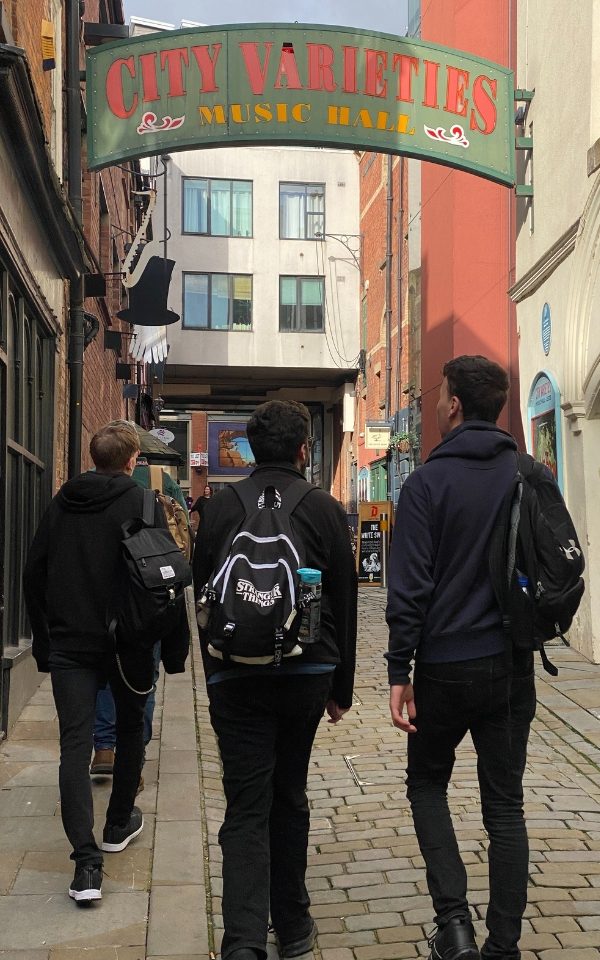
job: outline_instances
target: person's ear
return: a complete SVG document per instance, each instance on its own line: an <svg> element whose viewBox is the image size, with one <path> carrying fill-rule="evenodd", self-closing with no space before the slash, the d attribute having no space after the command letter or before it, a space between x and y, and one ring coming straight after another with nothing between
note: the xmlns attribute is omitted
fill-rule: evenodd
<svg viewBox="0 0 600 960"><path fill-rule="evenodd" d="M460 400L457 396L453 395L450 397L449 416L450 418L454 418L462 412L462 405Z"/></svg>

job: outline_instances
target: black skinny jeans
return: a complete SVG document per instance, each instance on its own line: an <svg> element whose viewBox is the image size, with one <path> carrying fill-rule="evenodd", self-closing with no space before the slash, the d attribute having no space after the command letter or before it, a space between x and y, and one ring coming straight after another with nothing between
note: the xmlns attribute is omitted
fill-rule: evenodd
<svg viewBox="0 0 600 960"><path fill-rule="evenodd" d="M92 747L97 693L109 680L116 705L116 748L112 788L106 819L110 825L126 825L131 815L141 772L144 747L144 708L146 696L133 694L123 683L113 655L95 654L62 654L50 654L50 668L53 692L59 721L60 739L59 783L62 821L67 836L73 848L71 858L79 864L102 863L103 855L96 843L93 832L94 818L92 791L89 769Z"/></svg>
<svg viewBox="0 0 600 960"><path fill-rule="evenodd" d="M515 666L512 681L509 676L504 653L491 657L455 663L419 664L415 673L416 733L408 735L407 795L410 802L419 845L425 861L428 887L436 914L435 923L442 924L454 916L468 916L467 876L459 851L448 806L447 789L455 760L455 750L469 730L477 755L477 768L484 825L490 839L488 852L490 897L486 918L488 936L481 953L484 960L518 960L522 917L526 906L529 850L523 811L523 781L529 732L536 705L532 655Z"/></svg>
<svg viewBox="0 0 600 960"><path fill-rule="evenodd" d="M306 793L308 765L315 734L329 696L332 674L231 679L208 686L211 722L218 739L223 769L223 783L227 804L224 822L218 835L223 857L223 908L224 932L220 955L225 960L235 949L252 948L265 958L269 912L278 937L285 943L307 936L311 928L310 902L305 883L309 822L309 809Z"/></svg>

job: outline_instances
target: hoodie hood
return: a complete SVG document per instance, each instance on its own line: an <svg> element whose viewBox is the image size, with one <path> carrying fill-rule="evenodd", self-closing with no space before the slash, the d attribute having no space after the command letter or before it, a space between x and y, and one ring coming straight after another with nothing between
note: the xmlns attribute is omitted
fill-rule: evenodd
<svg viewBox="0 0 600 960"><path fill-rule="evenodd" d="M57 501L61 508L72 513L94 513L102 511L128 491L137 487L136 482L129 476L123 473L115 474L104 474L93 471L88 471L65 483L57 495Z"/></svg>
<svg viewBox="0 0 600 960"><path fill-rule="evenodd" d="M517 443L511 435L494 424L487 421L480 421L470 420L464 422L447 434L440 444L433 449L426 461L448 457L480 461L486 461L494 458L504 451L509 450L517 451Z"/></svg>

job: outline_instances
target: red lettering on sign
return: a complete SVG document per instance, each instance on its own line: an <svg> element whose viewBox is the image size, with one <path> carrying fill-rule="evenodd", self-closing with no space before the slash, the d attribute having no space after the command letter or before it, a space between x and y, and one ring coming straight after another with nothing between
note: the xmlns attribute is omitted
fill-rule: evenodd
<svg viewBox="0 0 600 960"><path fill-rule="evenodd" d="M468 101L465 96L469 83L469 72L451 66L447 66L447 80L446 99L444 110L455 114L459 116L466 116Z"/></svg>
<svg viewBox="0 0 600 960"><path fill-rule="evenodd" d="M371 517L378 517L378 510L377 506L372 506L371 509Z"/></svg>
<svg viewBox="0 0 600 960"><path fill-rule="evenodd" d="M332 47L326 44L320 44L307 43L308 61L308 88L317 91L321 90L331 92L335 91L337 88L333 73L334 51Z"/></svg>
<svg viewBox="0 0 600 960"><path fill-rule="evenodd" d="M365 95L377 97L385 97L387 94L387 81L384 79L383 72L387 65L387 54L383 51L366 48L365 53L365 84L364 91Z"/></svg>
<svg viewBox="0 0 600 960"><path fill-rule="evenodd" d="M344 77L343 86L344 93L358 93L357 80L357 58L358 48L351 46L343 46L343 73Z"/></svg>
<svg viewBox="0 0 600 960"><path fill-rule="evenodd" d="M158 90L156 72L156 62L157 52L144 54L139 57L142 79L143 102L147 103L156 101L160 99L160 95Z"/></svg>
<svg viewBox="0 0 600 960"><path fill-rule="evenodd" d="M281 52L278 70L274 86L277 89L284 87L297 90L304 89L299 74L294 51L292 47L283 47ZM281 83L282 76L286 79L285 85Z"/></svg>
<svg viewBox="0 0 600 960"><path fill-rule="evenodd" d="M184 84L183 75L182 64L189 65L188 48L176 48L171 50L165 50L161 51L160 62L162 71L167 67L169 82L168 97L174 97L185 96L186 92Z"/></svg>
<svg viewBox="0 0 600 960"><path fill-rule="evenodd" d="M438 109L437 91L437 82L440 63L432 61L425 60L425 94L423 102L423 106L430 107L434 109Z"/></svg>
<svg viewBox="0 0 600 960"><path fill-rule="evenodd" d="M259 42L241 42L239 44L246 69L252 92L259 95L263 94L265 85L271 50L273 45L272 42L265 42L263 45L265 49L264 63L261 64L258 52Z"/></svg>
<svg viewBox="0 0 600 960"><path fill-rule="evenodd" d="M190 48L195 57L201 76L200 92L207 93L215 92L219 90L215 76L217 63L222 46L221 42L212 45L212 57L210 53L208 45L194 46Z"/></svg>
<svg viewBox="0 0 600 960"><path fill-rule="evenodd" d="M134 93L132 99L132 106L128 109L125 104L122 77L123 68L127 71L134 80L136 78L134 56L125 59L121 58L114 61L108 69L106 79L106 93L107 105L114 115L121 119L126 119L134 113L138 104L138 94Z"/></svg>
<svg viewBox="0 0 600 960"><path fill-rule="evenodd" d="M412 95L412 78L413 74L418 75L420 62L418 58L401 54L395 54L393 58L392 65L393 70L398 72L398 91L396 99L400 101L413 103L414 99Z"/></svg>
<svg viewBox="0 0 600 960"><path fill-rule="evenodd" d="M497 94L497 81L481 74L474 80L472 92L473 107L470 118L470 129L477 130L485 135L489 135L495 130L497 121L497 113L495 101ZM478 123L477 112L483 123L483 127ZM484 84L489 88L485 89Z"/></svg>

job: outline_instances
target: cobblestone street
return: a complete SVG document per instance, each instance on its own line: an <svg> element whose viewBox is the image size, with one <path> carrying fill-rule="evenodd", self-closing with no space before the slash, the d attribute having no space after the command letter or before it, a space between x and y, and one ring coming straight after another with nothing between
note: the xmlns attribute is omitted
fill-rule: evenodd
<svg viewBox="0 0 600 960"><path fill-rule="evenodd" d="M196 650L193 674L166 679L162 712L159 708L150 757L144 772L146 788L139 798L147 820L144 834L127 850L107 858L103 903L88 911L77 910L65 895L71 872L58 806L56 721L47 679L0 752L0 957L6 960L85 960L204 959L220 944L220 851L216 840L223 809L218 753L208 720L203 679ZM308 881L319 933L315 956L324 960L399 960L427 955L426 937L432 929L431 909L404 789L405 737L390 726L385 669L381 655L386 643L383 591L376 588L361 591L359 606L359 651L355 706L337 727L321 724L308 782L312 816ZM522 947L524 960L592 960L600 957L600 667L586 663L572 650L558 647L551 652L561 671L556 681L538 670L538 711L531 738L526 780L526 807L531 843L531 880ZM458 837L468 867L470 898L477 915L477 931L482 936L487 892L485 837L480 815L472 746L465 742L460 749L450 796ZM94 786L100 830L109 783Z"/></svg>

